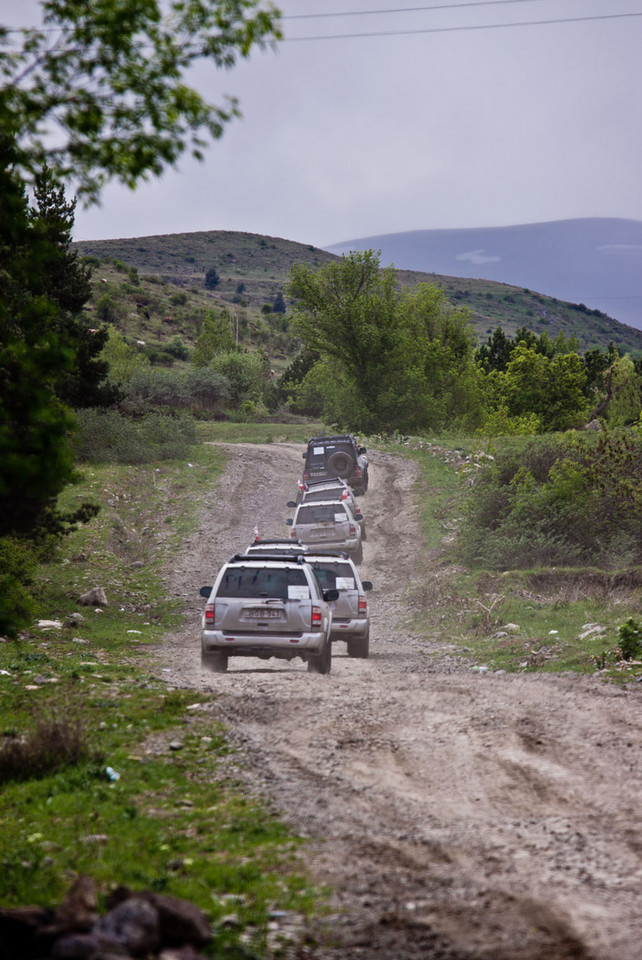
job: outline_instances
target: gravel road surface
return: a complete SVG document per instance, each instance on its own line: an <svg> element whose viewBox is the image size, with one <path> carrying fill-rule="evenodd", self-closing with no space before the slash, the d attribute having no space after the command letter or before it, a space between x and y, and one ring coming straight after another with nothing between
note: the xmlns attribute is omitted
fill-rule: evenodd
<svg viewBox="0 0 642 960"><path fill-rule="evenodd" d="M251 783L267 795L300 834L310 838L304 861L312 879L333 886L333 915L318 922L313 932L319 947L302 948L301 956L330 960L341 957L446 960L638 960L642 955L642 778L640 716L642 684L614 687L592 677L474 672L447 635L437 643L413 634L412 587L422 580L448 575L423 549L413 502L415 464L385 453L371 454L371 487L361 502L368 530L361 576L373 581L370 659L348 659L344 643L334 644L332 671L327 677L307 673L304 662L232 659L224 676L200 671L200 586L211 582L222 562L251 542L256 524L262 536L286 536L287 500L294 498L302 461L300 444L227 445L228 466L218 489L204 492L201 528L190 536L167 581L171 590L189 600L192 613L179 633L167 638L161 658L174 686L216 691L215 713L227 723Z"/></svg>

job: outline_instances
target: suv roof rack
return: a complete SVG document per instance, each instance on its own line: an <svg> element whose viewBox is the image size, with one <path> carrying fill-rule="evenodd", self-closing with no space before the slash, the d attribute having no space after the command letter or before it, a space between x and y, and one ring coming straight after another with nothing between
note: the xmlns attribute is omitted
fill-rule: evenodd
<svg viewBox="0 0 642 960"><path fill-rule="evenodd" d="M345 479L338 477L326 477L326 478L308 481L303 485L307 489L317 485L330 484L341 485L349 489L349 485Z"/></svg>
<svg viewBox="0 0 642 960"><path fill-rule="evenodd" d="M251 553L237 554L231 557L228 563L250 562L255 563L271 562L273 561L295 563L301 564L305 558L305 553L284 553L280 552L272 554L255 554Z"/></svg>
<svg viewBox="0 0 642 960"><path fill-rule="evenodd" d="M333 559L340 560L345 560L350 559L349 553L345 551L335 550L324 552L321 548L312 552L312 551L304 555L307 562L313 562L316 557L323 557L333 561Z"/></svg>
<svg viewBox="0 0 642 960"><path fill-rule="evenodd" d="M304 545L300 539L282 538L257 538L251 542L250 546L258 546L267 545L284 544L295 546Z"/></svg>
<svg viewBox="0 0 642 960"><path fill-rule="evenodd" d="M315 437L311 437L308 441L308 444L321 441L325 442L330 441L343 441L343 442L355 440L355 436L352 434L343 434L339 435L324 435Z"/></svg>

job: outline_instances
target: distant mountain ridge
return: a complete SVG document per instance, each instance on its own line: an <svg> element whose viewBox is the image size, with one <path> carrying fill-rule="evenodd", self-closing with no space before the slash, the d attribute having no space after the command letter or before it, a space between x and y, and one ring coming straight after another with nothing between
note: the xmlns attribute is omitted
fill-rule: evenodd
<svg viewBox="0 0 642 960"><path fill-rule="evenodd" d="M421 230L359 238L325 247L328 252L339 254L368 249L381 250L381 265L393 264L396 268L463 278L491 280L518 286L567 301L584 304L636 329L642 329L642 221L613 218L584 218L490 228Z"/></svg>

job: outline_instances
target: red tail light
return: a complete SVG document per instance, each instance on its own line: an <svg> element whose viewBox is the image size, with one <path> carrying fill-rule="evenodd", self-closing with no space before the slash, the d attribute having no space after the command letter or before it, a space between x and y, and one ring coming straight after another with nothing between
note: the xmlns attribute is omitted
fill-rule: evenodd
<svg viewBox="0 0 642 960"><path fill-rule="evenodd" d="M366 615L367 611L367 601L365 595L359 595L358 600L358 613Z"/></svg>
<svg viewBox="0 0 642 960"><path fill-rule="evenodd" d="M351 537L355 537L357 534L356 524L350 523L349 526L349 533Z"/></svg>
<svg viewBox="0 0 642 960"><path fill-rule="evenodd" d="M215 606L212 602L212 604L207 604L205 610L205 622L206 626L213 626L215 621Z"/></svg>
<svg viewBox="0 0 642 960"><path fill-rule="evenodd" d="M303 474L303 482L307 484L309 481L309 471L304 469Z"/></svg>
<svg viewBox="0 0 642 960"><path fill-rule="evenodd" d="M312 606L311 622L312 626L320 626L322 623L322 618L321 609L316 606Z"/></svg>
<svg viewBox="0 0 642 960"><path fill-rule="evenodd" d="M354 474L352 474L356 477L360 477L361 475L361 468L358 466L356 466L354 470Z"/></svg>
<svg viewBox="0 0 642 960"><path fill-rule="evenodd" d="M291 530L290 534L290 538L295 539L297 538L296 530L297 529L293 527Z"/></svg>

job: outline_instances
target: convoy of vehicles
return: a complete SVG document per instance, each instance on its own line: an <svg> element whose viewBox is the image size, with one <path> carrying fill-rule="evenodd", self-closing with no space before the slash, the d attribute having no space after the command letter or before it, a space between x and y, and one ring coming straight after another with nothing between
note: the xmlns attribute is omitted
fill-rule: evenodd
<svg viewBox="0 0 642 960"><path fill-rule="evenodd" d="M288 501L295 515L285 521L291 528L290 537L261 539L258 535L242 554L237 554L222 565L213 585L200 588L206 603L202 618L201 659L203 667L214 672L225 672L230 657L302 659L310 672L326 674L331 670L333 641L345 641L350 658L368 658L369 652L370 614L366 596L373 583L361 580L357 566L362 561L366 525L355 496L366 492L368 484L368 463L365 450L352 435L311 438L304 454L306 464L296 501Z"/></svg>

